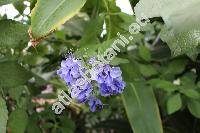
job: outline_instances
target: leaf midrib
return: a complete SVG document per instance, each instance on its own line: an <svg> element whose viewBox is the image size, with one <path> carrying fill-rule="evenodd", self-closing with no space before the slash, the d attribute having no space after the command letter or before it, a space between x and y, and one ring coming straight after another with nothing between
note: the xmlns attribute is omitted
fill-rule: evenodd
<svg viewBox="0 0 200 133"><path fill-rule="evenodd" d="M56 7L53 11L52 9L52 13L51 11L48 16L43 20L45 21L42 21L40 27L39 25L39 29L44 25L51 16L51 15L55 13L58 8L66 1L64 0L62 0L62 2L56 6Z"/></svg>

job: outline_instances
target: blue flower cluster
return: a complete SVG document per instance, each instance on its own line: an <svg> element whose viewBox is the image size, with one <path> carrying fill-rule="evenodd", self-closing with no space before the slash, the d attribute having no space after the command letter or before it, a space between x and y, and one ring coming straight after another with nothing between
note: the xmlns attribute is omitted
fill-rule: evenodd
<svg viewBox="0 0 200 133"><path fill-rule="evenodd" d="M93 86L95 85L92 81L96 81L98 88L99 86L99 94L102 96L106 97L122 93L124 88L125 88L125 83L122 79L121 73L122 75L122 73L119 67L111 67L110 65L106 64L98 64L92 67L89 71L90 76L90 80L87 79L89 78L85 78L85 74L88 69L87 67L83 65L84 63L80 60L75 59L73 55L69 55L67 59L62 61L61 63L61 67L58 71L57 69L57 74L64 80L69 88L69 91L72 98L76 99L78 103L84 103L88 102L91 111L94 112L97 110L101 110L103 107L103 105L100 99L95 98L94 94L93 93L94 91ZM95 58L91 58L88 62L88 64L92 65L96 60Z"/></svg>
<svg viewBox="0 0 200 133"><path fill-rule="evenodd" d="M109 96L118 94L122 93L125 86L125 82L122 79L121 73L122 75L122 73L119 67L110 67L110 65L100 65L93 68L92 67L92 72L94 72L94 74L92 74L92 79L96 81L97 81L98 85L100 89L100 92L101 96Z"/></svg>

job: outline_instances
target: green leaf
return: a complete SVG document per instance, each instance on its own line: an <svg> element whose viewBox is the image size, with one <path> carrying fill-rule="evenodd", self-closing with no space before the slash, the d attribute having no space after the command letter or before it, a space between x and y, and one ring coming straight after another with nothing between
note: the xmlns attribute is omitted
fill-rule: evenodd
<svg viewBox="0 0 200 133"><path fill-rule="evenodd" d="M196 89L197 87L196 83L195 85L195 81L197 77L198 76L194 73L192 72L188 72L186 73L180 78L181 88L186 89Z"/></svg>
<svg viewBox="0 0 200 133"><path fill-rule="evenodd" d="M116 6L116 2L112 0L110 1L106 0L102 0L103 3L105 7L106 11L104 12L108 13L104 15L106 15L105 20L106 26L107 36L107 40L111 39L112 38L116 37L118 32L121 33L123 33L123 29L121 28L120 27L120 26L123 21L121 17L120 16L124 14L122 13L120 13L118 12L120 12L120 8ZM111 11L113 14L115 13L119 13L119 15L110 15Z"/></svg>
<svg viewBox="0 0 200 133"><path fill-rule="evenodd" d="M200 98L200 94L197 90L193 89L184 89L180 91L185 95L190 98L197 99L199 99Z"/></svg>
<svg viewBox="0 0 200 133"><path fill-rule="evenodd" d="M188 100L187 107L188 105L188 108L192 115L193 115L198 118L200 118L200 100L196 101L198 100Z"/></svg>
<svg viewBox="0 0 200 133"><path fill-rule="evenodd" d="M139 133L163 133L163 131L161 121L157 104L152 88L146 86L143 80L141 80L141 75L138 71L138 65L137 63L130 60L130 63L128 64L121 65L121 67L123 71L123 77L127 84L127 86L124 91L122 95L123 102L125 107L126 111L128 117L132 128L134 132Z"/></svg>
<svg viewBox="0 0 200 133"><path fill-rule="evenodd" d="M22 43L28 42L28 29L27 25L21 24L21 23L10 20L1 20L0 23L0 30L1 28L0 37L0 47L4 47L13 48L21 46Z"/></svg>
<svg viewBox="0 0 200 133"><path fill-rule="evenodd" d="M88 47L86 48L91 48L88 46L98 44L100 43L100 40L98 38L100 35L102 31L103 25L103 21L104 21L103 17L98 17L98 18L90 20L85 27L83 36L82 37L79 43L80 47L87 46L84 48Z"/></svg>
<svg viewBox="0 0 200 133"><path fill-rule="evenodd" d="M185 68L187 63L188 63L188 60L186 59L175 59L169 62L168 63L168 64L164 70L164 72L162 73L167 74L179 74L184 71Z"/></svg>
<svg viewBox="0 0 200 133"><path fill-rule="evenodd" d="M149 80L148 82L151 86L155 88L159 88L165 90L167 92L173 92L177 90L178 90L178 86L175 85L171 82L165 80L157 79L151 79L153 80Z"/></svg>
<svg viewBox="0 0 200 133"><path fill-rule="evenodd" d="M11 89L10 87L8 91L10 96L12 99L17 101L18 103L20 99L21 94L22 96L23 90L24 92L27 88L24 86L20 86L12 88Z"/></svg>
<svg viewBox="0 0 200 133"><path fill-rule="evenodd" d="M123 79L127 82L131 82L135 80L136 79L141 79L142 76L139 69L137 62L136 62L129 60L130 62L126 64L122 64L120 65L123 72L122 71L123 76Z"/></svg>
<svg viewBox="0 0 200 133"><path fill-rule="evenodd" d="M10 129L12 132L13 133L24 133L28 122L28 117L27 113L23 110L21 109L17 109L11 113L9 117L8 124L9 131Z"/></svg>
<svg viewBox="0 0 200 133"><path fill-rule="evenodd" d="M32 73L34 81L33 83L37 86L43 86L47 84L47 81L38 75L34 73Z"/></svg>
<svg viewBox="0 0 200 133"><path fill-rule="evenodd" d="M79 11L83 6L85 4L86 0L47 0L49 1L43 0L38 0L36 4L34 9L32 10L31 21L31 25L32 33L34 38L39 38L46 35L52 31L53 30L57 28L66 21L70 19L72 17L79 12Z"/></svg>
<svg viewBox="0 0 200 133"><path fill-rule="evenodd" d="M161 16L165 22L167 27L162 33L161 39L166 42L167 42L169 46L172 51L172 55L177 56L182 54L186 54L193 59L195 59L196 55L198 54L198 50L197 47L199 46L200 38L200 27L199 29L200 23L199 25L200 17L200 13L198 12L194 14L199 8L200 4L200 0L190 0L192 1L184 0L151 0L153 1L145 0L140 0L140 1L135 8L136 16L140 19L142 19L142 15L147 17L148 18L159 17Z"/></svg>
<svg viewBox="0 0 200 133"><path fill-rule="evenodd" d="M141 81L137 82L127 83L127 86L124 91L122 95L122 97L127 114L128 117L132 128L135 133L163 133L163 131L160 116L156 100L153 92L151 88L147 86L145 86L143 81Z"/></svg>
<svg viewBox="0 0 200 133"><path fill-rule="evenodd" d="M139 67L140 71L142 74L143 75L146 77L150 77L151 76L159 74L158 73L156 69L151 65L140 64Z"/></svg>
<svg viewBox="0 0 200 133"><path fill-rule="evenodd" d="M177 94L172 96L168 99L167 104L167 110L168 114L171 114L179 110L182 106L182 102L180 94Z"/></svg>
<svg viewBox="0 0 200 133"><path fill-rule="evenodd" d="M91 57L92 55L96 55L96 53L100 43L100 41L98 37L99 37L102 31L104 19L103 17L98 17L98 18L90 20L86 25L84 29L84 32L82 37L78 44L79 44L80 48L77 52L78 56L82 57L85 56L89 56ZM94 28L95 27L97 28Z"/></svg>
<svg viewBox="0 0 200 133"><path fill-rule="evenodd" d="M194 28L195 27L199 27L200 25L199 23L200 19L200 12L196 12L199 8L200 4L200 1L198 0L189 0L191 1L185 0L150 0L152 1L146 0L140 0L138 4L136 5L135 10L135 11L137 18L142 19L142 15L144 15L149 18L158 17L160 17L161 16L164 20L168 27L172 27L176 31L186 31ZM196 13L194 14L195 11Z"/></svg>
<svg viewBox="0 0 200 133"><path fill-rule="evenodd" d="M139 48L139 54L142 59L149 62L150 60L151 62L151 54L148 48L143 45L140 45Z"/></svg>
<svg viewBox="0 0 200 133"><path fill-rule="evenodd" d="M2 97L0 95L0 129L1 133L6 133L6 128L8 117L8 112L7 108L6 103Z"/></svg>
<svg viewBox="0 0 200 133"><path fill-rule="evenodd" d="M126 64L129 63L129 60L127 59L115 57L110 63L110 64L114 66L122 64Z"/></svg>
<svg viewBox="0 0 200 133"><path fill-rule="evenodd" d="M192 58L193 59L195 59L200 50L199 48L200 38L200 30L192 30L179 33L175 34L173 30L168 30L166 27L162 29L161 36L161 38L165 43L166 41L171 50L172 56L176 56L180 55L185 54Z"/></svg>
<svg viewBox="0 0 200 133"><path fill-rule="evenodd" d="M15 87L21 85L22 85L29 80L32 76L32 74L20 65L17 63L13 61L7 61L3 62L0 62L0 87L11 88L11 87Z"/></svg>
<svg viewBox="0 0 200 133"><path fill-rule="evenodd" d="M82 16L75 16L65 23L64 26L65 28L63 30L65 33L71 36L83 36L84 34L84 30L87 26L85 25L89 22L85 21L85 19L86 15Z"/></svg>

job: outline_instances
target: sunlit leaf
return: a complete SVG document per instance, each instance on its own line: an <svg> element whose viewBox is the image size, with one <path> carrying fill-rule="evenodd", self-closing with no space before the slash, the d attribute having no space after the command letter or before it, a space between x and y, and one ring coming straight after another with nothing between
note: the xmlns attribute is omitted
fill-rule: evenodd
<svg viewBox="0 0 200 133"><path fill-rule="evenodd" d="M79 11L86 1L87 0L47 0L49 1L43 0L38 0L34 8L31 13L31 25L32 33L34 38L39 38L46 35L53 30L57 28L62 24L63 24L72 17L79 12Z"/></svg>

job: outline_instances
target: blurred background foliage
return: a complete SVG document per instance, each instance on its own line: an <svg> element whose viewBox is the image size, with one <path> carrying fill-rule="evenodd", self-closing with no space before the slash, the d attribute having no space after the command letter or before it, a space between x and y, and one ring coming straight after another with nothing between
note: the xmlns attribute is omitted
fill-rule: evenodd
<svg viewBox="0 0 200 133"><path fill-rule="evenodd" d="M110 47L113 41L118 38L117 32L125 36L129 36L128 28L131 23L136 22L135 16L123 13L113 0L88 0L79 13L64 24L57 30L42 41L35 47L26 48L29 41L28 29L31 23L30 16L23 13L26 7L22 0L0 0L0 5L12 3L19 13L24 19L17 21L7 19L7 15L0 17L0 113L0 132L17 133L88 133L92 132L111 133L129 133L133 132L138 133L200 133L200 64L199 45L200 35L192 36L188 39L188 35L181 33L176 36L171 34L166 27L166 22L160 17L150 18L151 22L141 29L139 34L133 35L133 39L127 47L122 49L115 59L110 63L114 66L120 66L123 71L123 77L127 84L123 94L121 95L102 99L106 104L102 112L91 113L86 106L73 103L60 115L55 115L51 108L57 97L57 94L62 90L68 91L64 82L57 77L56 71L59 67L60 63L65 57L67 51L73 51L78 56L88 57L103 53L106 49ZM35 6L36 0L29 0L31 10ZM138 0L130 0L133 11ZM178 45L181 50L176 53ZM185 12L187 18L187 9Z"/></svg>

